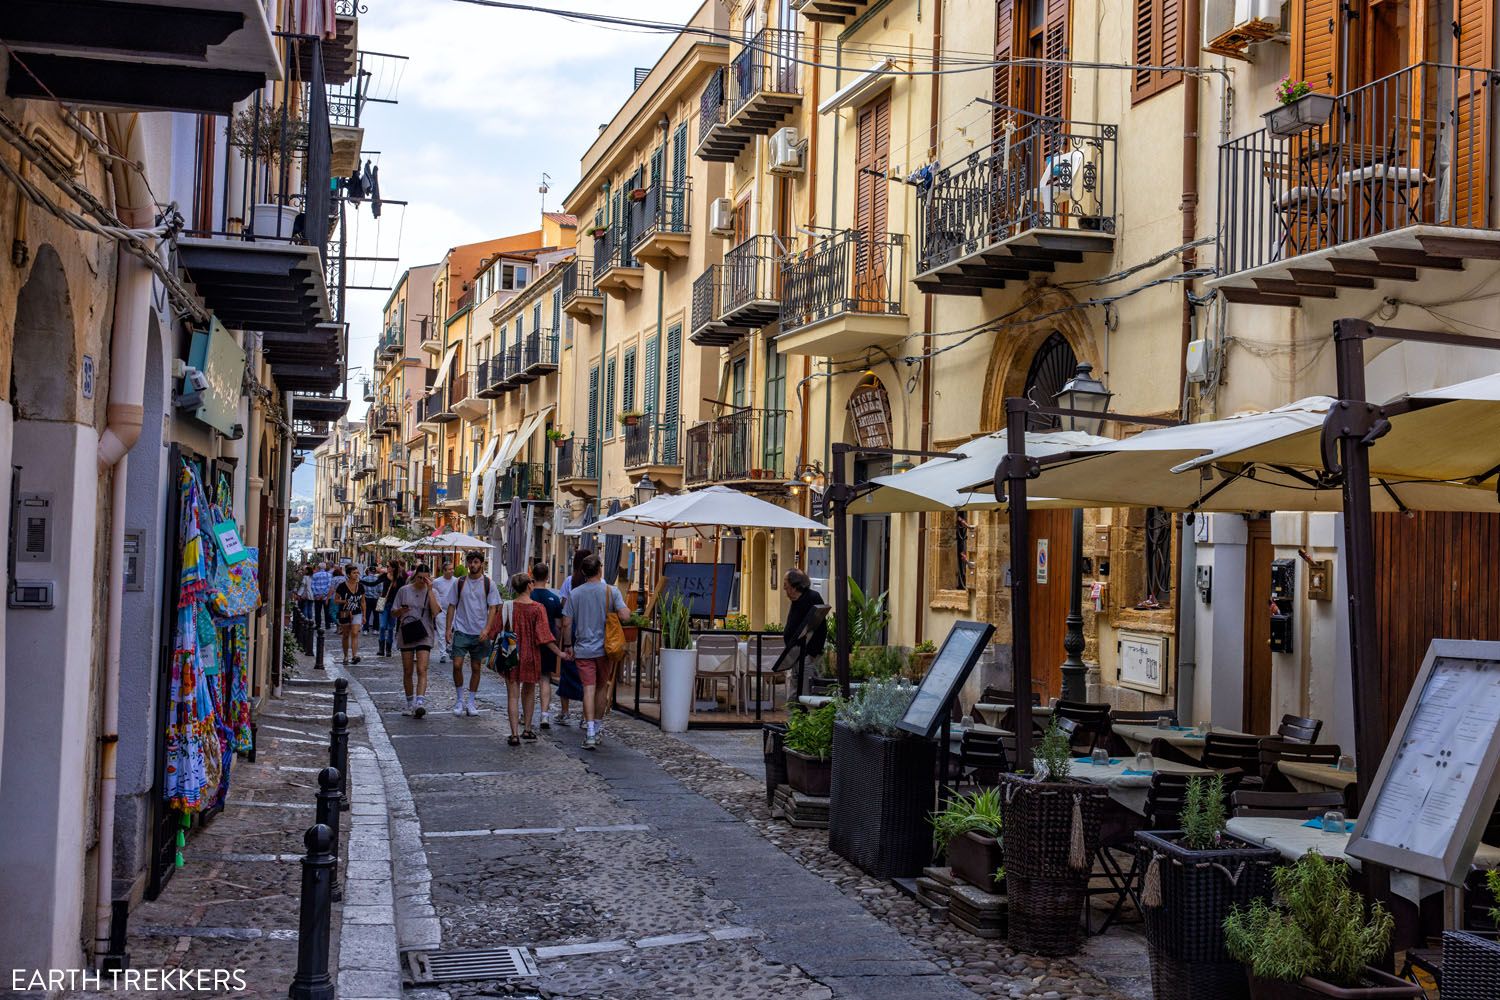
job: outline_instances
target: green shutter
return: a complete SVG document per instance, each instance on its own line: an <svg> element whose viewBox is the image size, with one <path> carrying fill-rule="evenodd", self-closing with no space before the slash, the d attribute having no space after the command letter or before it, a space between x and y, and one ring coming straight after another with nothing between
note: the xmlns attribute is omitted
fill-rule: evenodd
<svg viewBox="0 0 1500 1000"><path fill-rule="evenodd" d="M673 144L673 170L674 186L680 188L685 186L687 181L687 123L678 124L675 134Z"/></svg>
<svg viewBox="0 0 1500 1000"><path fill-rule="evenodd" d="M670 429L667 439L671 454L663 458L669 465L677 462L677 446L680 415L680 388L682 336L682 327L674 324L667 332L667 357L663 390L664 399L662 404L663 420Z"/></svg>
<svg viewBox="0 0 1500 1000"><path fill-rule="evenodd" d="M557 334L560 326L562 314L562 295L561 288L553 292L552 305L552 321L550 329L553 335Z"/></svg>
<svg viewBox="0 0 1500 1000"><path fill-rule="evenodd" d="M596 440L598 435L599 421L599 367L595 365L590 368L588 390L588 431L585 437L589 440Z"/></svg>
<svg viewBox="0 0 1500 1000"><path fill-rule="evenodd" d="M633 346L624 354L622 378L622 397L621 402L622 410L631 410L635 409L637 365L637 352Z"/></svg>
<svg viewBox="0 0 1500 1000"><path fill-rule="evenodd" d="M605 401L604 420L604 438L609 439L614 437L615 431L617 410L616 406L617 368L617 358L612 357L607 360L606 368L604 397Z"/></svg>
<svg viewBox="0 0 1500 1000"><path fill-rule="evenodd" d="M667 179L664 175L665 153L664 144L653 151L650 163L650 182L653 187L661 188L666 186Z"/></svg>
<svg viewBox="0 0 1500 1000"><path fill-rule="evenodd" d="M784 412L786 404L786 380L787 358L778 352L774 344L767 343L766 368L767 374L762 434L762 440L765 468L780 471L785 454L786 417Z"/></svg>
<svg viewBox="0 0 1500 1000"><path fill-rule="evenodd" d="M648 413L657 412L658 397L660 351L660 334L647 340L644 362L644 389L642 401L642 410Z"/></svg>

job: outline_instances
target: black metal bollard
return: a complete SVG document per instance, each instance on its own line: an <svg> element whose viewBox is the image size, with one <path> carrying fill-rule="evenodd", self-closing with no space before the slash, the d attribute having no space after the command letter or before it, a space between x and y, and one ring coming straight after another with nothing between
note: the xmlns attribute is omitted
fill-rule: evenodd
<svg viewBox="0 0 1500 1000"><path fill-rule="evenodd" d="M334 684L334 696L333 711L335 715L342 713L347 714L349 681L345 677L339 677Z"/></svg>
<svg viewBox="0 0 1500 1000"><path fill-rule="evenodd" d="M339 778L340 810L349 809L348 783L347 777L348 769L348 732L347 717L344 712L336 712L333 717L329 751L329 766L337 770Z"/></svg>
<svg viewBox="0 0 1500 1000"><path fill-rule="evenodd" d="M325 670L325 631L322 622L318 621L314 636L314 669L320 671Z"/></svg>
<svg viewBox="0 0 1500 1000"><path fill-rule="evenodd" d="M308 852L302 860L302 880L300 906L297 968L288 993L289 1000L335 1000L335 986L329 971L329 959L332 903L331 890L336 861L332 852L333 836L328 826L317 824L307 830L303 839Z"/></svg>
<svg viewBox="0 0 1500 1000"><path fill-rule="evenodd" d="M318 779L319 790L316 794L316 823L327 826L332 834L332 850L336 862L332 877L332 899L339 902L342 898L341 881L337 865L340 859L340 823L339 818L341 794L339 788L341 777L340 773L335 767L326 767L319 772Z"/></svg>

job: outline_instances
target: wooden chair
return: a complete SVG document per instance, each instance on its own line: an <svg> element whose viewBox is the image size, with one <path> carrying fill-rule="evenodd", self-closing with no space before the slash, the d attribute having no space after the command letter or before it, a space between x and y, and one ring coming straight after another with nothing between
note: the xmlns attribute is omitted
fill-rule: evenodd
<svg viewBox="0 0 1500 1000"><path fill-rule="evenodd" d="M710 691L717 702L717 688L720 683L725 684L730 703L734 704L738 675L738 638L731 634L706 634L698 636L695 647L696 651L695 662L697 687Z"/></svg>
<svg viewBox="0 0 1500 1000"><path fill-rule="evenodd" d="M1321 720L1285 714L1282 718L1277 731L1278 737L1288 741L1309 744L1315 743L1323 725Z"/></svg>
<svg viewBox="0 0 1500 1000"><path fill-rule="evenodd" d="M1075 725L1070 736L1070 742L1074 748L1084 753L1090 753L1096 746L1107 745L1111 734L1111 708L1108 704L1077 702L1058 700L1053 707L1053 718L1059 720L1059 725L1064 720L1072 721Z"/></svg>
<svg viewBox="0 0 1500 1000"><path fill-rule="evenodd" d="M1129 711L1113 710L1112 715L1112 723L1108 743L1112 754L1121 755L1133 754L1131 747L1124 739L1113 732L1113 725L1122 724L1131 725L1154 726L1159 718L1166 717L1171 725L1178 725L1178 714L1175 708L1139 711Z"/></svg>
<svg viewBox="0 0 1500 1000"><path fill-rule="evenodd" d="M971 729L964 731L960 742L959 763L959 780L983 787L998 785L998 775L1011 769L1012 754L1015 744L1014 737L1005 737L998 733L977 732Z"/></svg>
<svg viewBox="0 0 1500 1000"><path fill-rule="evenodd" d="M1277 764L1283 761L1319 764L1336 766L1342 751L1338 744L1314 744L1277 738L1265 738L1260 741L1259 760L1259 773L1267 791L1294 791L1299 790L1277 770Z"/></svg>
<svg viewBox="0 0 1500 1000"><path fill-rule="evenodd" d="M1237 735L1211 732L1204 738L1204 749L1201 761L1202 766L1218 770L1238 768L1247 775L1259 776L1259 744L1264 737L1251 735Z"/></svg>
<svg viewBox="0 0 1500 1000"><path fill-rule="evenodd" d="M1344 808L1344 795L1338 791L1303 793L1270 792L1251 790L1237 790L1231 797L1234 815L1252 817L1315 818L1330 810Z"/></svg>

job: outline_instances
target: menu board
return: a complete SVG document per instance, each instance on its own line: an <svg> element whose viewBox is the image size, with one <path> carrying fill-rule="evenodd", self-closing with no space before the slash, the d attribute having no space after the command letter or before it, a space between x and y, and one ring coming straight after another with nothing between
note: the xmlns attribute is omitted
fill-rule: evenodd
<svg viewBox="0 0 1500 1000"><path fill-rule="evenodd" d="M1482 832L1500 796L1500 642L1437 640L1431 643L1346 850L1349 855L1455 885L1466 877Z"/></svg>
<svg viewBox="0 0 1500 1000"><path fill-rule="evenodd" d="M944 712L968 676L995 631L994 626L977 622L961 621L954 624L922 682L917 693L897 727L927 738L932 737L945 716Z"/></svg>

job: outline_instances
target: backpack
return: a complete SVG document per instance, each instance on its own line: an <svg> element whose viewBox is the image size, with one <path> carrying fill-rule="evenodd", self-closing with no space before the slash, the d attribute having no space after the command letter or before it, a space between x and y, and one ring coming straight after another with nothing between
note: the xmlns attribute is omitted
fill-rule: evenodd
<svg viewBox="0 0 1500 1000"><path fill-rule="evenodd" d="M491 661L492 668L503 676L508 676L519 664L519 641L513 630L512 613L513 604L507 603L502 606L502 630L496 640Z"/></svg>

